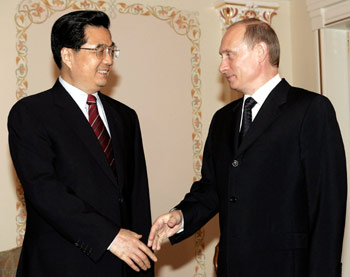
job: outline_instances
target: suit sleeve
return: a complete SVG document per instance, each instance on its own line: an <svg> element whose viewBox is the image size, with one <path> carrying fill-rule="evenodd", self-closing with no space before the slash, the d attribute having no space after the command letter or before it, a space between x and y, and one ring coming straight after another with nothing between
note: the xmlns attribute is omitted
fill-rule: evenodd
<svg viewBox="0 0 350 277"><path fill-rule="evenodd" d="M133 145L134 149L133 164L132 166L133 170L132 178L133 177L132 183L131 202L131 226L132 230L139 233L143 235L142 240L146 245L152 221L151 218L149 191L147 174L146 165L142 141L141 133L138 118L134 111L134 134L133 139L134 143Z"/></svg>
<svg viewBox="0 0 350 277"><path fill-rule="evenodd" d="M309 256L309 277L335 277L341 275L341 257L346 205L347 184L345 154L342 140L334 109L327 98L320 96L314 98L306 115L303 124L301 132L301 156L305 175L305 179L308 198L309 214L310 249Z"/></svg>
<svg viewBox="0 0 350 277"><path fill-rule="evenodd" d="M171 243L177 243L185 239L193 234L203 226L218 212L219 206L219 199L216 187L216 182L214 165L214 161L212 155L212 151L213 129L215 129L215 115L211 123L207 140L205 144L202 167L201 173L203 177L198 181L194 182L189 193L187 193L182 201L175 208L182 211L184 220L184 231L169 238Z"/></svg>
<svg viewBox="0 0 350 277"><path fill-rule="evenodd" d="M90 206L81 199L58 179L55 172L54 162L56 154L55 146L47 133L36 112L27 105L28 101L20 101L11 109L8 120L9 142L11 156L19 179L24 189L27 209L31 209L43 220L53 228L58 233L84 252L88 256L96 262L100 259L120 229L98 213Z"/></svg>

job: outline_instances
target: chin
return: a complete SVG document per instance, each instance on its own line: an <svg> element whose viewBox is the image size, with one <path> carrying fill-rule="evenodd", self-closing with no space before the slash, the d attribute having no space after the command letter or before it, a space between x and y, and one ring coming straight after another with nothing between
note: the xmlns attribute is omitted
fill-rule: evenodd
<svg viewBox="0 0 350 277"><path fill-rule="evenodd" d="M233 85L230 84L230 88L235 91L238 92L243 93L243 91L239 88L237 86Z"/></svg>
<svg viewBox="0 0 350 277"><path fill-rule="evenodd" d="M96 84L97 86L97 87L101 88L105 86L107 83L107 81L103 81L105 82L100 82Z"/></svg>
<svg viewBox="0 0 350 277"><path fill-rule="evenodd" d="M231 82L230 84L229 84L231 89L234 90L239 91L239 89L236 84L235 84Z"/></svg>

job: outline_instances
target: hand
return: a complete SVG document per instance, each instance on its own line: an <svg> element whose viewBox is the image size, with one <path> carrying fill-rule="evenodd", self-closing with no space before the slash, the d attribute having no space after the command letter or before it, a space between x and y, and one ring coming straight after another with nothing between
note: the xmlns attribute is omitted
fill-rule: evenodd
<svg viewBox="0 0 350 277"><path fill-rule="evenodd" d="M152 247L153 250L161 250L161 245L165 240L173 235L178 232L182 225L182 212L179 210L174 210L169 213L163 215L157 218L155 222L153 223L148 240L148 247Z"/></svg>
<svg viewBox="0 0 350 277"><path fill-rule="evenodd" d="M125 229L121 229L110 247L109 251L129 265L132 269L138 272L142 269L145 270L150 269L151 265L148 257L152 259L155 263L157 261L157 257L154 254L144 243L140 241L142 235L136 233Z"/></svg>

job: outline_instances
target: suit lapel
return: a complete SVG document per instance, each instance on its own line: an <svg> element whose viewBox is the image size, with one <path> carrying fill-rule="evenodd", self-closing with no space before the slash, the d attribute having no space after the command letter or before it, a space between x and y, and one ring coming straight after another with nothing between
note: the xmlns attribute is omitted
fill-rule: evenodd
<svg viewBox="0 0 350 277"><path fill-rule="evenodd" d="M260 109L257 115L251 125L241 144L238 149L237 156L243 152L259 138L262 134L275 120L280 114L282 110L281 106L287 102L287 97L290 86L283 78L282 80L271 92Z"/></svg>
<svg viewBox="0 0 350 277"><path fill-rule="evenodd" d="M116 180L114 176L112 171L108 165L106 158L96 137L90 125L81 111L75 102L71 97L67 91L63 88L61 84L57 81L53 88L54 98L55 105L60 108L60 114L64 121L67 125L76 135L86 147L86 151L90 152L93 157L99 165L106 175L108 175L112 182L117 186Z"/></svg>
<svg viewBox="0 0 350 277"><path fill-rule="evenodd" d="M103 94L99 93L100 98L102 102L105 112L107 118L112 140L113 150L115 159L115 163L117 175L117 179L118 183L121 188L124 183L124 167L126 163L123 158L125 155L125 147L126 143L124 139L124 128L122 124L123 121L120 114L116 110L111 107L106 98Z"/></svg>
<svg viewBox="0 0 350 277"><path fill-rule="evenodd" d="M232 108L233 116L232 115L233 120L232 124L233 128L232 133L233 138L232 140L230 135L230 141L232 142L233 140L233 152L231 153L237 153L237 152L239 145L239 135L240 127L241 115L243 100L243 96L242 98L238 100L236 105ZM232 145L231 143L228 145Z"/></svg>

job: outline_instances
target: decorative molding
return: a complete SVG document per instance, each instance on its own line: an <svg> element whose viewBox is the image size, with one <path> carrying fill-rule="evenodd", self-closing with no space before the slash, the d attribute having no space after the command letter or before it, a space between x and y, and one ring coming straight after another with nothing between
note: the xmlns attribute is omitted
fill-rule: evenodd
<svg viewBox="0 0 350 277"><path fill-rule="evenodd" d="M318 35L317 33L318 52L319 74L319 78L320 78L319 82L320 86L320 94L323 95L323 76L322 78L323 73L323 69L322 64L323 66L322 59L322 51L323 49L321 41L321 31L319 28L317 31Z"/></svg>
<svg viewBox="0 0 350 277"><path fill-rule="evenodd" d="M192 87L191 91L192 101L192 121L193 131L192 135L193 147L193 159L194 181L201 179L202 153L203 148L202 133L201 95L200 40L201 33L197 14L179 10L173 7L157 6L148 6L141 4L134 4L128 5L124 3L113 0L100 1L94 0L23 0L19 5L15 17L16 28L17 32L16 37L16 47L17 51L16 64L16 94L17 100L27 96L28 83L27 74L29 70L27 56L28 51L27 44L28 35L26 31L34 24L42 24L55 13L65 11L69 9L78 10L83 10L88 9L105 11L112 19L117 17L117 13L147 16L152 16L168 24L178 35L185 36L191 43L191 75ZM204 240L204 230L202 229L195 234L195 257L197 264L194 276L206 276L205 259L204 251L205 247ZM17 246L22 244L25 231L25 226L26 216L23 190L20 183L17 188L17 193L19 200L17 203Z"/></svg>
<svg viewBox="0 0 350 277"><path fill-rule="evenodd" d="M16 194L18 198L16 205L17 214L16 219L17 226L16 227L17 234L16 241L16 245L18 246L22 246L25 233L26 222L27 212L25 206L25 202L23 188L20 183L17 179L16 186Z"/></svg>
<svg viewBox="0 0 350 277"><path fill-rule="evenodd" d="M312 30L316 30L344 21L348 21L350 17L350 0L343 1L345 0L307 0L307 9L309 13L311 20L312 26Z"/></svg>
<svg viewBox="0 0 350 277"><path fill-rule="evenodd" d="M237 0L233 1L229 0L221 0L214 3L215 7L218 11L221 20L225 29L235 22L241 20L245 18L257 18L269 24L271 24L273 16L277 14L276 11L279 7L279 4L271 2L246 1L242 0Z"/></svg>

